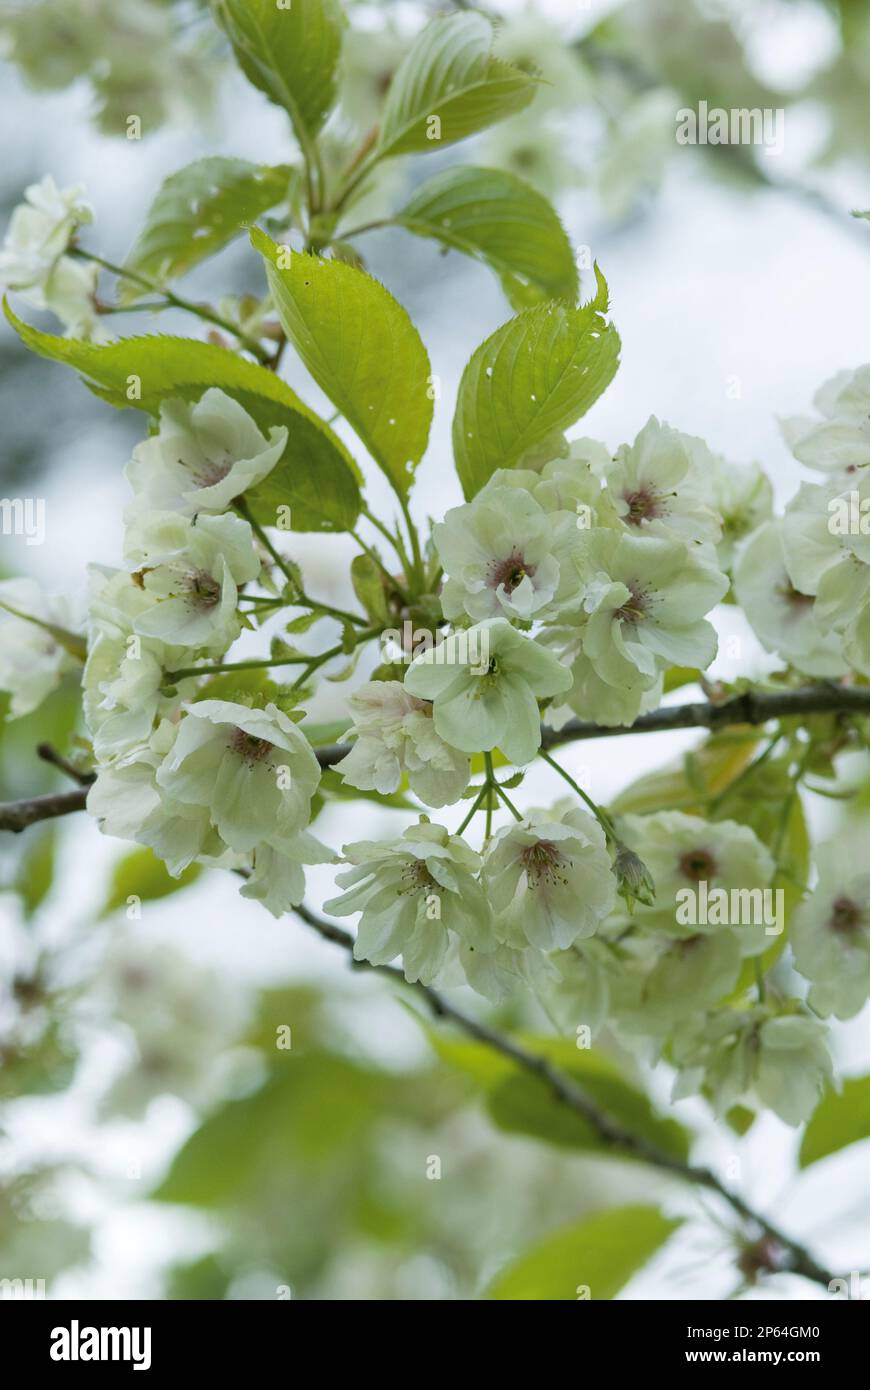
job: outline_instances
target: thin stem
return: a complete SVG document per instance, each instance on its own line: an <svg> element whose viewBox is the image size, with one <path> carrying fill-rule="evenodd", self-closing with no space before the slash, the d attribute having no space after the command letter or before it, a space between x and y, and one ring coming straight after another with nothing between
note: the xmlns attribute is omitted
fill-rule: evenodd
<svg viewBox="0 0 870 1390"><path fill-rule="evenodd" d="M412 518L406 496L396 490L405 520L410 540L414 574L421 591L425 588L425 574L417 530Z"/></svg>
<svg viewBox="0 0 870 1390"><path fill-rule="evenodd" d="M245 660L235 662L219 663L209 666L183 668L165 672L163 686L176 684L183 679L199 676L208 676L232 671L262 669L292 665L303 665L311 659L306 656L273 660L269 658Z"/></svg>
<svg viewBox="0 0 870 1390"><path fill-rule="evenodd" d="M816 1261L805 1247L784 1233L727 1186L711 1169L694 1165L677 1158L651 1141L626 1128L599 1105L574 1079L554 1065L549 1059L461 1011L430 986L420 983L408 984L402 971L392 966L372 965L364 960L353 960L354 966L388 976L419 994L437 1019L450 1021L476 1041L509 1060L544 1083L557 1101L584 1119L603 1143L616 1154L639 1159L682 1180L713 1192L723 1199L742 1220L751 1224L781 1247L790 1262L782 1272L793 1272L827 1287L834 1276ZM296 915L326 940L341 947L353 958L354 937L337 925L319 917L303 904L294 909Z"/></svg>
<svg viewBox="0 0 870 1390"><path fill-rule="evenodd" d="M350 240L355 237L363 235L372 231L382 229L394 225L393 220L388 218L371 221L349 230L340 232L340 240Z"/></svg>
<svg viewBox="0 0 870 1390"><path fill-rule="evenodd" d="M766 989L763 965L760 957L756 956L754 960L755 977L758 995L759 1003L764 1004L766 997Z"/></svg>
<svg viewBox="0 0 870 1390"><path fill-rule="evenodd" d="M408 558L400 538L389 530L387 526L365 505L362 509L362 513L366 518L381 534L390 544L403 567L406 577L410 570Z"/></svg>
<svg viewBox="0 0 870 1390"><path fill-rule="evenodd" d="M494 780L493 785L498 795L518 822L524 818L514 805L502 786L497 780Z"/></svg>
<svg viewBox="0 0 870 1390"><path fill-rule="evenodd" d="M391 573L376 551L366 543L356 530L351 530L349 533L359 546L363 553L375 563L390 586L401 599L406 603L410 602L407 592L404 588Z"/></svg>
<svg viewBox="0 0 870 1390"><path fill-rule="evenodd" d="M792 810L799 795L799 789L809 761L813 751L813 743L811 739L806 744L792 778L790 788L783 807L776 833L771 849L775 864L778 868L781 861L783 848L788 831Z"/></svg>
<svg viewBox="0 0 870 1390"><path fill-rule="evenodd" d="M248 522L255 534L290 584L297 588L297 581L286 560L275 547L266 534L265 530L254 518L244 498L240 497L235 500L234 504L235 508Z"/></svg>
<svg viewBox="0 0 870 1390"><path fill-rule="evenodd" d="M36 751L39 758L61 771L80 786L89 786L95 779L95 774L91 771L83 771L57 751L51 744L43 742L38 745Z"/></svg>
<svg viewBox="0 0 870 1390"><path fill-rule="evenodd" d="M491 836L493 809L492 789L494 785L494 773L491 752L484 754L486 771L486 809L485 832L485 843L489 842Z"/></svg>
<svg viewBox="0 0 870 1390"><path fill-rule="evenodd" d="M771 755L782 739L783 735L781 731L777 731L771 738L761 753L744 767L737 777L707 803L707 808L710 813L715 812L719 807L734 791L744 780L756 772L766 761Z"/></svg>
<svg viewBox="0 0 870 1390"><path fill-rule="evenodd" d="M475 799L470 809L455 833L458 837L464 833L480 806L483 799L488 790L488 783L484 783Z"/></svg>
<svg viewBox="0 0 870 1390"><path fill-rule="evenodd" d="M235 508L249 523L257 536L291 585L296 589L297 595L294 606L309 607L323 613L360 627L368 626L365 619L348 611L311 598L299 588L297 580L285 559L273 545L262 526L256 522L244 500L240 498L235 501Z"/></svg>
<svg viewBox="0 0 870 1390"><path fill-rule="evenodd" d="M167 305L190 312L200 318L219 327L239 340L263 365L269 361L269 355L256 340L251 338L238 327L220 315L209 306L195 303L160 285L136 272L124 268L78 246L70 247L70 254L98 265L110 273L139 285L144 288L164 295Z"/></svg>
<svg viewBox="0 0 870 1390"><path fill-rule="evenodd" d="M601 826L609 842L617 839L616 831L610 819L569 774L542 748L539 755L556 771L585 803Z"/></svg>

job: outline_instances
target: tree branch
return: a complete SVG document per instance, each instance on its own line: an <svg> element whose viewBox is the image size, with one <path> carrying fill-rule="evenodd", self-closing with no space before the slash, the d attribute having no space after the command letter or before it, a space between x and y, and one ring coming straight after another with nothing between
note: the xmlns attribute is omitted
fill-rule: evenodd
<svg viewBox="0 0 870 1390"><path fill-rule="evenodd" d="M748 691L720 702L704 701L664 707L642 716L630 726L604 726L574 718L557 730L542 725L542 748L546 750L569 742L689 728L702 728L713 731L732 725L759 725L779 717L799 718L822 713L841 713L870 717L870 686L851 686L835 684L820 685L781 691ZM0 830L16 832L37 821L61 816L84 809L87 787L80 792L43 796L16 802L0 803ZM315 749L321 768L331 767L349 753L350 744L334 744Z"/></svg>
<svg viewBox="0 0 870 1390"><path fill-rule="evenodd" d="M546 1056L536 1053L458 1009L431 986L407 982L402 971L392 966L377 966L353 958L354 937L343 928L318 916L303 904L294 909L295 913L324 939L341 947L350 954L354 966L387 975L421 995L435 1018L452 1022L464 1033L540 1079L551 1091L555 1099L583 1118L600 1138L615 1154L639 1159L660 1170L715 1193L727 1202L740 1218L756 1227L759 1233L783 1252L783 1262L777 1266L777 1272L792 1272L827 1287L835 1276L818 1263L806 1248L781 1231L725 1184L711 1169L693 1165L676 1158L653 1143L627 1129L598 1106L574 1079L553 1065Z"/></svg>
<svg viewBox="0 0 870 1390"><path fill-rule="evenodd" d="M19 801L0 803L0 829L14 833L19 833L36 822L59 817L85 809L88 788L84 786L75 790L57 793L53 793Z"/></svg>
<svg viewBox="0 0 870 1390"><path fill-rule="evenodd" d="M631 726L604 726L576 719L570 720L558 730L542 727L542 747L546 749L574 741L689 728L704 728L712 731L731 725L746 724L756 726L778 717L803 717L823 713L848 713L870 717L870 686L861 687L832 684L780 691L748 691L720 702L704 701L663 707L639 717Z"/></svg>

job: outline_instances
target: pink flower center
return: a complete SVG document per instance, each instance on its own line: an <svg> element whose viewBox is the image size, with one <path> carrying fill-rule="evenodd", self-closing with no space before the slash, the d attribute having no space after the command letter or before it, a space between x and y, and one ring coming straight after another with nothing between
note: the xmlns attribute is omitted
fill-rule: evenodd
<svg viewBox="0 0 870 1390"><path fill-rule="evenodd" d="M716 875L717 867L713 857L706 849L692 849L683 854L679 861L680 872L687 878L694 882L708 881Z"/></svg>
<svg viewBox="0 0 870 1390"><path fill-rule="evenodd" d="M862 924L863 914L859 905L853 900L845 896L841 896L835 900L832 906L829 925L834 932L848 934L854 931Z"/></svg>
<svg viewBox="0 0 870 1390"><path fill-rule="evenodd" d="M526 577L533 578L536 567L528 564L520 553L515 548L506 559L490 566L489 573L489 585L494 589L504 587L508 593L512 593Z"/></svg>
<svg viewBox="0 0 870 1390"><path fill-rule="evenodd" d="M529 887L535 890L541 887L553 887L559 884L566 886L568 882L565 868L570 868L571 861L566 859L554 843L546 840L539 840L521 851L520 859L527 876Z"/></svg>
<svg viewBox="0 0 870 1390"><path fill-rule="evenodd" d="M248 767L252 767L268 757L274 746L271 742L251 734L236 726L231 730L229 745L230 749L239 756Z"/></svg>

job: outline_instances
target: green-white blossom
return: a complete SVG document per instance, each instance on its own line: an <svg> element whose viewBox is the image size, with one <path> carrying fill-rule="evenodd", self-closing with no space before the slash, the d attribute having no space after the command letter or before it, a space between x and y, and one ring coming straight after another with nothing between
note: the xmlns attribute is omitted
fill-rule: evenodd
<svg viewBox="0 0 870 1390"><path fill-rule="evenodd" d="M224 513L235 500L266 477L282 457L287 441L287 427L272 428L267 439L241 405L220 389L211 388L194 404L174 399L161 403L159 431L137 445L125 472L135 497L126 514L128 521L152 512L176 512L192 517L201 513Z"/></svg>
<svg viewBox="0 0 870 1390"><path fill-rule="evenodd" d="M434 724L437 733L450 745L466 753L492 750L498 746L513 763L524 764L533 758L541 742L538 700L565 693L572 684L571 674L559 660L533 639L517 632L505 618L494 618L452 635L415 659L406 673L405 688L412 694L434 702Z"/></svg>
<svg viewBox="0 0 870 1390"><path fill-rule="evenodd" d="M352 867L337 875L336 883L346 891L324 904L324 910L340 917L361 913L354 950L355 957L384 965L401 955L407 979L432 982L445 962L451 932L469 949L491 951L498 945L492 931L490 909L478 879L480 856L458 836L451 835L444 827L422 820L395 840L386 842L361 841L344 846L343 855Z"/></svg>
<svg viewBox="0 0 870 1390"><path fill-rule="evenodd" d="M457 802L468 782L470 768L468 757L445 742L435 729L432 704L410 694L399 681L373 681L362 686L351 696L350 707L354 722L349 734L355 739L349 753L335 766L348 784L362 790L375 790L382 794L396 792L405 774L412 791L430 806L439 807Z"/></svg>
<svg viewBox="0 0 870 1390"><path fill-rule="evenodd" d="M496 931L508 944L522 948L529 944L543 951L563 950L577 939L591 936L614 906L616 885L603 830L595 819L582 809L571 809L556 817L534 814L499 831L488 846L484 859L484 878L489 899L497 915Z"/></svg>
<svg viewBox="0 0 870 1390"><path fill-rule="evenodd" d="M840 843L829 843L816 851L818 879L814 889L795 911L790 928L790 939L796 968L811 984L808 999L810 1006L821 1015L848 1019L854 1017L870 997L870 876L853 847Z"/></svg>

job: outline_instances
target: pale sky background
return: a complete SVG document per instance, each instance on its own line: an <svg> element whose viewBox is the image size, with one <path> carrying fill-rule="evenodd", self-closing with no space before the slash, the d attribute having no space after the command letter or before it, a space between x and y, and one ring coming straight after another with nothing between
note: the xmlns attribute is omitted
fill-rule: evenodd
<svg viewBox="0 0 870 1390"><path fill-rule="evenodd" d="M574 244L591 246L607 277L624 352L617 379L575 430L615 445L632 439L652 412L736 461L759 460L773 477L781 506L802 477L780 437L776 417L808 410L815 389L836 370L869 361L870 228L844 220L840 225L784 194L739 192L710 181L699 153L687 148L672 162L661 196L623 228L607 227L584 189L569 191L561 208ZM86 245L120 262L162 176L201 154L218 152L277 162L291 154L284 117L238 79L224 97L232 116L212 136L167 129L139 144L101 137L88 122L86 89L36 96L7 68L2 71L0 118L8 131L0 187L7 199L47 171L64 185L84 183L96 214ZM57 426L47 438L32 421L34 440L52 465L46 489L49 543L39 550L5 539L3 562L11 569L29 567L51 586L65 592L79 585L85 562L118 563L126 485L121 473L140 421L117 415L51 364L34 362L27 377ZM510 314L493 275L455 255L442 260L432 243L387 232L365 240L370 269L383 278L416 319L443 388L427 457L419 472L412 506L419 519L462 499L450 464L449 427L456 383L472 348ZM309 975L346 980L344 959L289 918L278 924L217 873L173 901L148 906L138 930L181 941L195 955L257 982ZM837 1269L870 1248L870 1220L859 1158L853 1151L812 1171L783 1194L780 1175L794 1144L793 1132L771 1117L758 1124L740 1150L750 1200L776 1203L780 1222L813 1242ZM108 1189L135 1155L142 1160L146 1185L191 1125L181 1105L160 1104L144 1130L118 1124L102 1132L98 1153L75 1096L47 1128L38 1119L20 1129L20 1144L79 1146L105 1172ZM116 1296L149 1294L154 1267L178 1242L174 1215L131 1207L102 1222L97 1274L65 1278L58 1292ZM588 743L567 752L565 762L603 802L630 780L698 741L689 733ZM60 929L100 900L108 868L122 846L104 839L81 817L66 838L63 899L53 904ZM813 7L797 5L785 26L777 6L755 46L762 68L797 74L825 53L826 29ZM379 1055L423 1051L420 1035L397 1006L379 1003L375 1028L364 1003L382 999L371 983L357 979L360 1033ZM289 549L304 565L310 592L338 598L351 547L339 539L293 537ZM375 837L398 822L367 803L348 812L332 809L319 825L320 837L338 846L344 838ZM838 1054L849 1071L870 1065L870 1031L866 1014L836 1031ZM812 111L787 129L783 167L797 168L819 134ZM256 258L239 245L189 282L211 287L220 266L244 270L249 286L259 285ZM687 1291L655 1270L633 1281L628 1297L685 1297ZM532 773L523 790L524 805L560 794L550 771ZM570 0L553 0L539 7L574 32L578 6ZM690 1296L722 1296L715 1266L697 1272ZM317 906L329 893L332 869L310 873L310 901ZM313 404L322 400L287 353L287 376ZM847 206L868 206L867 187L832 184ZM625 1198L650 1191L649 1175L625 1171ZM389 492L369 465L373 505L390 509ZM718 1140L699 1158L728 1158L728 1140ZM749 669L762 670L762 658L747 637ZM71 428L57 403L70 401L77 392ZM196 334L198 325L186 317L173 327ZM336 713L347 688L331 688ZM736 674L724 660L713 673ZM731 608L723 632L740 618Z"/></svg>

